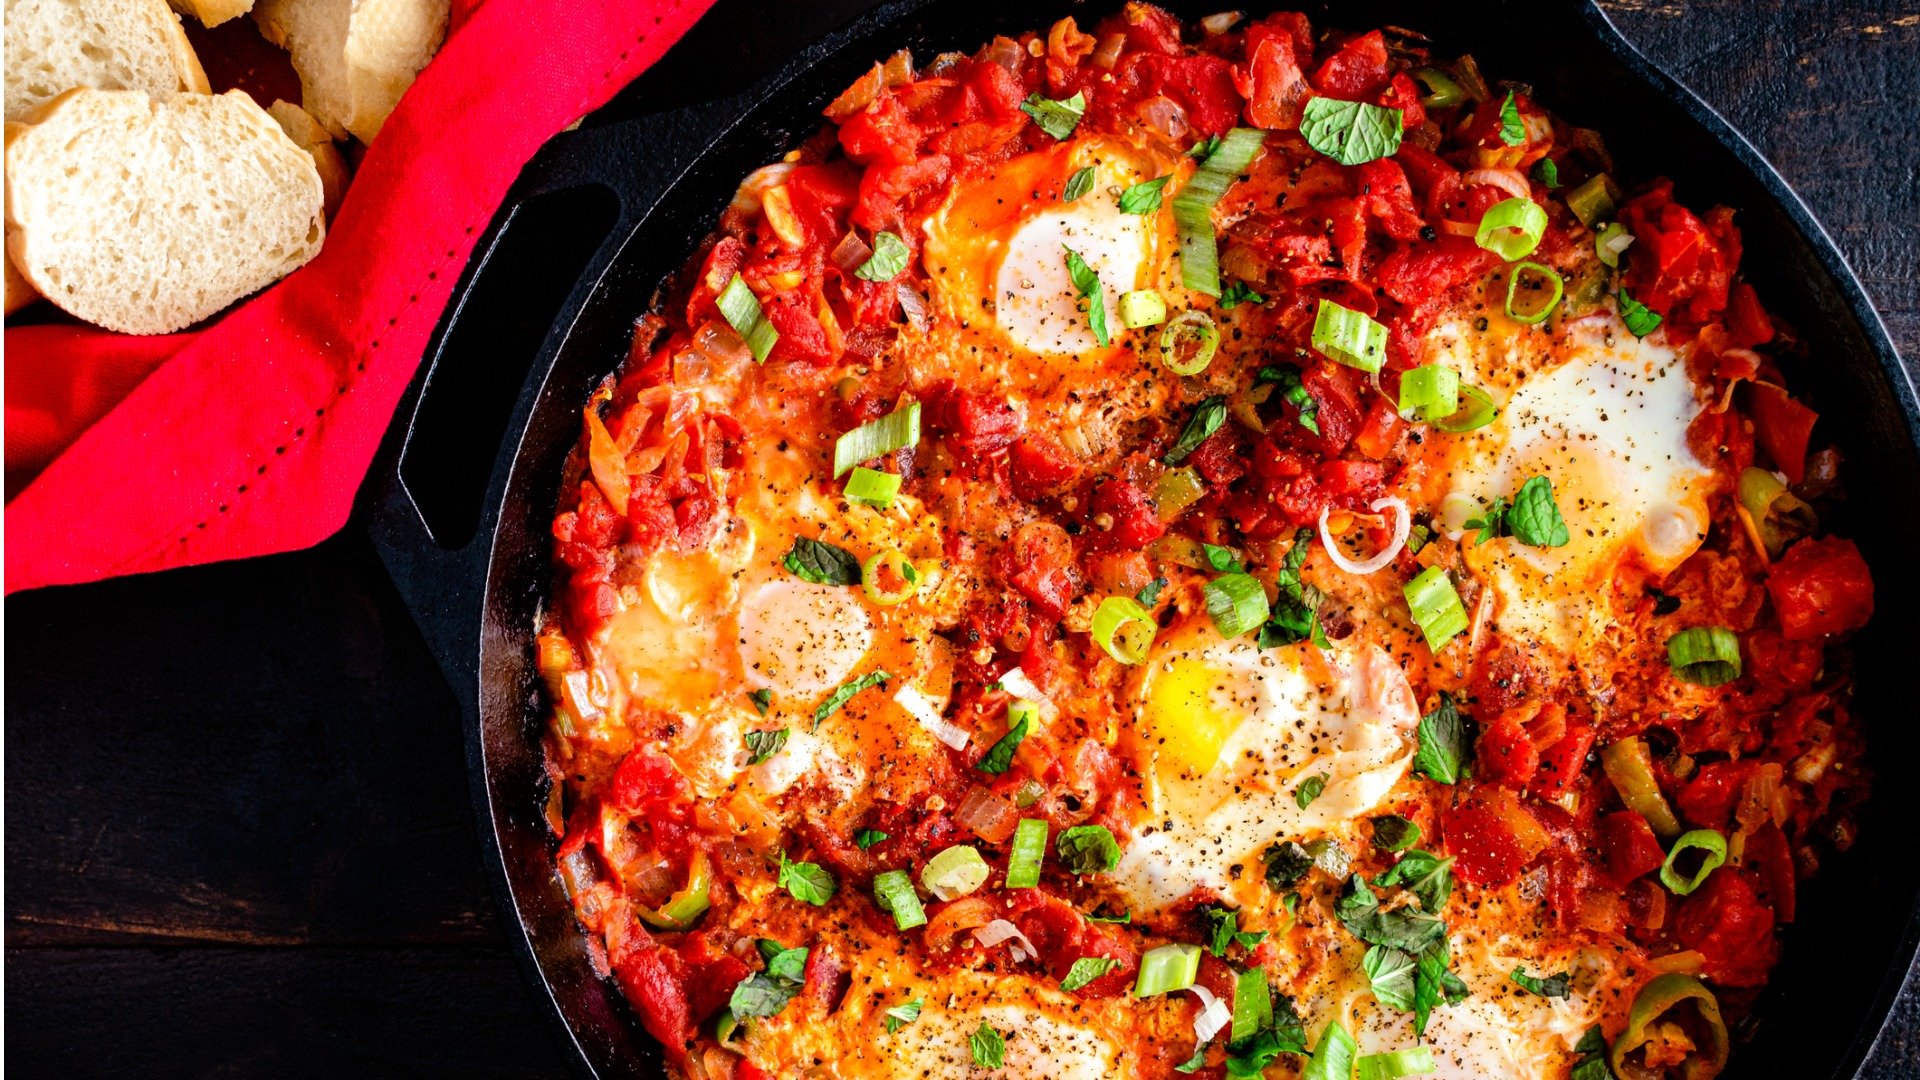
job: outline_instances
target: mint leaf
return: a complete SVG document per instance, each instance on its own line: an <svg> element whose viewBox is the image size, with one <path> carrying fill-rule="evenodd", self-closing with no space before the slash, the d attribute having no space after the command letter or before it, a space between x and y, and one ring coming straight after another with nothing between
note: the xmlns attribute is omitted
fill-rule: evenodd
<svg viewBox="0 0 1920 1080"><path fill-rule="evenodd" d="M919 1018L924 1003L923 999L916 998L904 1004L888 1008L884 1011L886 1029L890 1035Z"/></svg>
<svg viewBox="0 0 1920 1080"><path fill-rule="evenodd" d="M1516 91L1509 90L1500 108L1500 113L1502 124L1499 134L1502 142L1509 146L1521 146L1527 141L1525 128L1517 106Z"/></svg>
<svg viewBox="0 0 1920 1080"><path fill-rule="evenodd" d="M1162 201L1162 190L1169 181L1171 177L1163 176L1152 180L1133 185L1125 190L1120 196L1118 204L1122 213L1134 215L1149 215L1158 210Z"/></svg>
<svg viewBox="0 0 1920 1080"><path fill-rule="evenodd" d="M818 864L807 862L792 862L783 851L778 873L777 884L786 889L795 898L816 906L824 906L833 897L837 884L831 873Z"/></svg>
<svg viewBox="0 0 1920 1080"><path fill-rule="evenodd" d="M827 718L844 706L847 701L860 692L874 686L883 684L892 677L885 670L876 670L860 677L836 689L813 713L813 729L817 731L820 724Z"/></svg>
<svg viewBox="0 0 1920 1080"><path fill-rule="evenodd" d="M1108 957L1082 957L1075 960L1060 984L1061 989L1067 991L1077 991L1119 966L1119 961Z"/></svg>
<svg viewBox="0 0 1920 1080"><path fill-rule="evenodd" d="M1356 165L1389 156L1398 151L1403 131L1402 111L1360 102L1343 101L1325 97L1315 97L1306 102L1299 127L1301 134L1312 148L1343 165Z"/></svg>
<svg viewBox="0 0 1920 1080"><path fill-rule="evenodd" d="M1548 548L1564 546L1570 541L1569 531L1557 505L1550 480L1544 476L1534 476L1526 481L1516 494L1506 519L1513 536L1524 544Z"/></svg>
<svg viewBox="0 0 1920 1080"><path fill-rule="evenodd" d="M1413 956L1397 948L1376 945L1369 948L1362 960L1362 969L1367 976L1374 996L1383 1004L1402 1011L1414 1011L1414 1001L1416 960Z"/></svg>
<svg viewBox="0 0 1920 1080"><path fill-rule="evenodd" d="M1069 179L1063 188L1061 198L1063 202L1072 202L1085 195L1092 189L1095 178L1095 170L1091 165L1076 171Z"/></svg>
<svg viewBox="0 0 1920 1080"><path fill-rule="evenodd" d="M1111 344L1107 325L1104 292L1099 276L1085 261L1079 253L1063 245L1070 278L1080 297L1087 302L1086 310L1090 327L1100 345L1104 347Z"/></svg>
<svg viewBox="0 0 1920 1080"><path fill-rule="evenodd" d="M855 585L861 582L860 562L851 553L833 544L806 537L798 537L782 563L787 570L809 582L834 585Z"/></svg>
<svg viewBox="0 0 1920 1080"><path fill-rule="evenodd" d="M970 1037L969 1044L973 1060L976 1066L987 1069L998 1069L1004 1066L1005 1044L1003 1036L983 1020L980 1026Z"/></svg>
<svg viewBox="0 0 1920 1080"><path fill-rule="evenodd" d="M890 834L876 829L866 828L857 831L854 836L856 846L864 851L888 839Z"/></svg>
<svg viewBox="0 0 1920 1080"><path fill-rule="evenodd" d="M1644 338L1660 326L1663 320L1661 316L1633 298L1623 287L1616 294L1622 320L1629 331L1637 338Z"/></svg>
<svg viewBox="0 0 1920 1080"><path fill-rule="evenodd" d="M1441 857L1426 851L1415 849L1407 852L1385 873L1375 879L1374 884L1381 887L1402 886L1415 895L1423 910L1431 914L1438 914L1451 894L1453 857Z"/></svg>
<svg viewBox="0 0 1920 1080"><path fill-rule="evenodd" d="M1436 781L1446 784L1455 784L1464 776L1471 743L1470 721L1460 712L1452 697L1443 691L1436 709L1422 717L1417 728L1419 747L1414 760L1414 768Z"/></svg>
<svg viewBox="0 0 1920 1080"><path fill-rule="evenodd" d="M1171 466L1181 462L1223 426L1227 412L1227 399L1225 395L1212 395L1200 401L1177 437L1173 445L1162 458L1164 464Z"/></svg>
<svg viewBox="0 0 1920 1080"><path fill-rule="evenodd" d="M1004 774L1010 767L1014 754L1028 733L1030 726L1030 719L1024 714L1007 734L992 745L975 767L981 771L993 775Z"/></svg>
<svg viewBox="0 0 1920 1080"><path fill-rule="evenodd" d="M784 728L767 731L748 731L744 737L746 746L750 753L748 765L756 765L767 760L785 746L790 736L790 731Z"/></svg>
<svg viewBox="0 0 1920 1080"><path fill-rule="evenodd" d="M1301 782L1296 791L1295 796L1296 802L1300 809L1305 810L1321 796L1330 777L1326 774L1316 774Z"/></svg>
<svg viewBox="0 0 1920 1080"><path fill-rule="evenodd" d="M1061 831L1056 838L1056 850L1066 870L1077 875L1082 875L1111 872L1117 865L1121 857L1119 845L1109 829L1101 825L1078 825Z"/></svg>
<svg viewBox="0 0 1920 1080"><path fill-rule="evenodd" d="M905 242L896 234L886 231L875 233L872 255L854 272L856 277L866 281L881 282L891 281L905 269L911 254Z"/></svg>
<svg viewBox="0 0 1920 1080"><path fill-rule="evenodd" d="M1570 973L1566 972L1546 977L1535 977L1526 973L1523 965L1518 965L1510 974L1510 979L1528 992L1542 997L1566 999L1571 996Z"/></svg>
<svg viewBox="0 0 1920 1080"><path fill-rule="evenodd" d="M1041 129L1058 140L1064 140L1072 135L1085 111L1087 102L1083 93L1077 93L1071 98L1064 100L1050 100L1037 93L1030 96L1020 105L1020 109L1032 118Z"/></svg>

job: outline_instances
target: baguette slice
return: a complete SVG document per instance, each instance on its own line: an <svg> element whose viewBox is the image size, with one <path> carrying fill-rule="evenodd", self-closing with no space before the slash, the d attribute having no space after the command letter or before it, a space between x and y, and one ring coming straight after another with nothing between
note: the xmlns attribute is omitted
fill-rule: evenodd
<svg viewBox="0 0 1920 1080"><path fill-rule="evenodd" d="M160 97L183 91L207 94L210 85L177 17L162 0L7 0L5 11L5 120L19 120L61 93L76 87L143 91Z"/></svg>
<svg viewBox="0 0 1920 1080"><path fill-rule="evenodd" d="M38 293L13 264L10 257L0 258L0 264L4 264L4 313L10 314L40 298ZM5 141L10 145L17 135L27 130L27 125L10 121L5 123Z"/></svg>
<svg viewBox="0 0 1920 1080"><path fill-rule="evenodd" d="M205 318L301 266L319 250L324 234L323 187L313 160L247 94L181 95L157 102L141 92L80 89L56 98L7 146L5 178L9 255L31 284L52 302L83 319L122 332L151 334L175 331Z"/></svg>
<svg viewBox="0 0 1920 1080"><path fill-rule="evenodd" d="M344 158L323 126L298 105L277 99L266 110L293 141L312 156L323 185L326 218L331 221L337 212L349 181L349 172Z"/></svg>
<svg viewBox="0 0 1920 1080"><path fill-rule="evenodd" d="M211 28L247 12L252 8L254 0L171 0L172 6L183 15L190 15L198 19L203 25Z"/></svg>
<svg viewBox="0 0 1920 1080"><path fill-rule="evenodd" d="M302 106L336 137L354 136L370 144L405 90L439 47L447 28L449 0L260 0L253 13L266 39L288 50L302 84Z"/></svg>

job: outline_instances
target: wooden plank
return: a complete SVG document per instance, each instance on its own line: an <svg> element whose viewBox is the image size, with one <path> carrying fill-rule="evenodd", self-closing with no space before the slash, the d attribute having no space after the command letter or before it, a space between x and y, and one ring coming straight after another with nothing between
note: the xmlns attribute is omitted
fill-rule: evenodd
<svg viewBox="0 0 1920 1080"><path fill-rule="evenodd" d="M468 801L462 740L452 698L363 538L342 537L307 553L14 596L8 600L6 846L8 946L190 941L251 944L458 943L497 940Z"/></svg>

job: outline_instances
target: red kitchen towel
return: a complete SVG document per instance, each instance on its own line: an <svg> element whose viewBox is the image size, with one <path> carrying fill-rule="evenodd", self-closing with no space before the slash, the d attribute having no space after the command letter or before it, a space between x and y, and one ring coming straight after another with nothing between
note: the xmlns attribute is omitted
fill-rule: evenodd
<svg viewBox="0 0 1920 1080"><path fill-rule="evenodd" d="M527 159L553 134L600 105L661 55L707 8L712 0L488 0L464 5L456 29L400 102L365 157L320 254L305 267L200 332L138 342L86 327L21 327L6 330L8 465L16 463L16 433L46 442L59 435L45 425L104 405L100 395L139 378L138 367L159 365L32 481L5 509L5 590L10 591L300 549L337 532L469 253ZM44 416L16 409L15 386Z"/></svg>

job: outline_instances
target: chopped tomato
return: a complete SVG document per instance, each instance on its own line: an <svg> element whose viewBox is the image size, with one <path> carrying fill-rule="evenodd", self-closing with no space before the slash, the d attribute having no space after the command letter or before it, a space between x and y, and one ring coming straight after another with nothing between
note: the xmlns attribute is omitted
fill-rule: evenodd
<svg viewBox="0 0 1920 1080"><path fill-rule="evenodd" d="M1410 242L1416 240L1424 224L1416 210L1411 186L1406 173L1398 164L1388 159L1380 159L1357 166L1357 183L1362 207L1368 216L1378 222L1380 229L1395 239Z"/></svg>
<svg viewBox="0 0 1920 1080"><path fill-rule="evenodd" d="M1483 886L1497 886L1515 879L1549 843L1549 834L1506 787L1476 786L1460 801L1448 807L1441 815L1441 834L1447 851L1456 857L1456 872L1468 883Z"/></svg>
<svg viewBox="0 0 1920 1080"><path fill-rule="evenodd" d="M1020 418L1008 400L958 388L951 380L941 380L927 390L923 408L923 420L931 431L951 441L957 450L968 455L985 455L1005 448L1019 437L1021 430Z"/></svg>
<svg viewBox="0 0 1920 1080"><path fill-rule="evenodd" d="M1761 304L1756 290L1750 284L1740 283L1730 287L1726 321L1732 344L1743 347L1752 347L1773 341L1775 330L1771 318Z"/></svg>
<svg viewBox="0 0 1920 1080"><path fill-rule="evenodd" d="M1769 383L1755 382L1748 385L1747 406L1753 418L1755 440L1791 484L1798 484L1804 479L1807 450L1817 415L1813 410L1794 400L1784 388Z"/></svg>
<svg viewBox="0 0 1920 1080"><path fill-rule="evenodd" d="M1805 539L1788 548L1785 555L1768 570L1767 588L1786 640L1803 640L1847 632L1864 626L1873 614L1873 587L1869 568L1852 540L1835 537Z"/></svg>
<svg viewBox="0 0 1920 1080"><path fill-rule="evenodd" d="M838 351L827 329L819 319L814 301L795 292L785 292L762 299L763 312L779 336L768 359L794 361L818 365L829 364L838 357Z"/></svg>
<svg viewBox="0 0 1920 1080"><path fill-rule="evenodd" d="M848 118L841 124L838 135L842 147L850 159L865 165L906 165L914 160L924 133L896 94L883 92L866 108Z"/></svg>
<svg viewBox="0 0 1920 1080"><path fill-rule="evenodd" d="M912 210L946 184L950 177L952 168L950 158L941 154L934 154L903 164L870 167L863 175L859 187L858 201L852 215L852 221L870 230L891 230L898 234L907 231L903 225Z"/></svg>
<svg viewBox="0 0 1920 1080"><path fill-rule="evenodd" d="M1567 791L1580 777L1595 741L1595 734L1592 728L1584 725L1577 725L1570 728L1565 735L1540 753L1539 767L1528 789L1543 799L1554 800Z"/></svg>
<svg viewBox="0 0 1920 1080"><path fill-rule="evenodd" d="M1673 921L1673 936L1683 947L1700 952L1704 958L1704 971L1708 978L1728 986L1756 986L1764 983L1778 948L1773 932L1775 914L1761 902L1743 873L1734 867L1724 866L1714 871L1698 891L1682 899Z"/></svg>
<svg viewBox="0 0 1920 1080"><path fill-rule="evenodd" d="M1384 396L1375 395L1370 400L1360 427L1354 437L1353 448L1371 459L1380 460L1391 454L1408 425L1395 408Z"/></svg>
<svg viewBox="0 0 1920 1080"><path fill-rule="evenodd" d="M726 1004L734 988L750 974L750 969L742 960L716 947L706 933L690 933L683 938L677 950L684 973L689 1019L696 1023L717 1012Z"/></svg>
<svg viewBox="0 0 1920 1080"><path fill-rule="evenodd" d="M686 986L678 968L678 955L655 944L633 949L613 962L614 974L627 998L639 1012L643 1027L677 1060L684 1058L691 1022Z"/></svg>
<svg viewBox="0 0 1920 1080"><path fill-rule="evenodd" d="M1674 802L1688 823L1699 827L1726 830L1744 784L1757 768L1759 763L1750 760L1711 762L1700 766L1679 791Z"/></svg>
<svg viewBox="0 0 1920 1080"><path fill-rule="evenodd" d="M1031 435L1013 443L1010 448L1010 476L1015 494L1028 501L1032 501L1072 483L1080 474L1081 468L1051 439L1042 435Z"/></svg>
<svg viewBox="0 0 1920 1080"><path fill-rule="evenodd" d="M1504 715L1495 718L1482 729L1477 745L1478 777L1517 789L1523 789L1532 781L1539 766L1539 754L1526 730L1518 721Z"/></svg>
<svg viewBox="0 0 1920 1080"><path fill-rule="evenodd" d="M803 973L803 996L820 1008L822 1013L830 1013L837 1007L851 984L851 974L830 943L820 943L810 947Z"/></svg>
<svg viewBox="0 0 1920 1080"><path fill-rule="evenodd" d="M1664 863L1665 854L1653 830L1642 815L1632 810L1621 810L1601 816L1598 821L1599 839L1603 863L1608 875L1615 887L1624 888L1632 881L1656 869Z"/></svg>
<svg viewBox="0 0 1920 1080"><path fill-rule="evenodd" d="M627 814L659 814L684 817L688 812L685 801L689 786L668 757L641 746L628 753L616 770L607 788L607 797L611 806Z"/></svg>
<svg viewBox="0 0 1920 1080"><path fill-rule="evenodd" d="M1327 96L1346 101L1366 101L1385 88L1389 82L1388 55L1382 31L1374 30L1349 39L1326 58L1312 76L1314 89Z"/></svg>
<svg viewBox="0 0 1920 1080"><path fill-rule="evenodd" d="M1796 907L1797 873L1789 845L1782 831L1770 821L1760 825L1747 839L1744 856L1744 864L1754 869L1758 875L1757 898L1773 911L1779 924L1787 924L1794 920Z"/></svg>
<svg viewBox="0 0 1920 1080"><path fill-rule="evenodd" d="M833 165L802 165L794 167L785 182L792 211L806 238L806 246L821 251L829 250L847 231L847 216L858 196L858 174L843 164Z"/></svg>
<svg viewBox="0 0 1920 1080"><path fill-rule="evenodd" d="M1673 200L1671 182L1663 179L1622 207L1620 217L1637 241L1624 280L1633 298L1661 314L1696 324L1705 324L1727 306L1732 276L1740 255L1740 241L1729 212L1708 214L1706 221Z"/></svg>
<svg viewBox="0 0 1920 1080"><path fill-rule="evenodd" d="M1090 546L1097 550L1136 550L1165 534L1166 529L1146 495L1130 482L1117 476L1108 476L1095 483L1090 499L1091 529L1088 535Z"/></svg>
<svg viewBox="0 0 1920 1080"><path fill-rule="evenodd" d="M1231 65L1222 58L1201 54L1192 56L1142 55L1137 63L1141 76L1140 89L1142 98L1163 95L1182 107L1193 134L1200 136L1221 135L1232 127L1242 111L1242 97L1235 84Z"/></svg>
<svg viewBox="0 0 1920 1080"><path fill-rule="evenodd" d="M1250 126L1268 130L1285 130L1297 127L1304 103L1312 92L1305 77L1293 35L1289 30L1272 26L1268 21L1250 28L1247 35L1247 64L1235 72L1235 85L1247 100L1245 115Z"/></svg>

